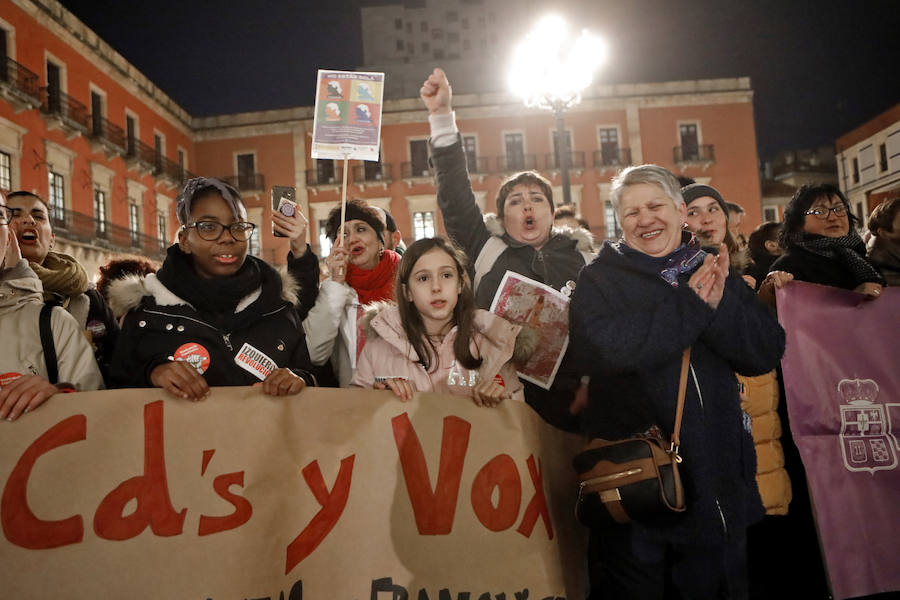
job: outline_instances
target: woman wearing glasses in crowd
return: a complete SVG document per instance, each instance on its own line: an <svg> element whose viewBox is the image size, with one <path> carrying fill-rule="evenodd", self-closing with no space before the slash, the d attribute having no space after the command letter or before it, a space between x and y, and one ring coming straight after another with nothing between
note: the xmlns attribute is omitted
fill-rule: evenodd
<svg viewBox="0 0 900 600"><path fill-rule="evenodd" d="M210 386L249 385L261 383L264 393L277 396L293 394L314 383L299 312L311 305L318 273L317 261L304 242L305 224L300 216L290 219L274 215L275 228L291 240L289 271L303 275L306 297L298 303L297 282L290 276L283 277L264 261L248 254L248 242L254 229L237 190L220 180L200 177L189 181L177 203L177 216L182 227L160 270L154 275L114 282L110 289L111 302L131 309L124 320L112 369L113 381L120 387L161 387L174 396L197 401L208 395Z"/></svg>
<svg viewBox="0 0 900 600"><path fill-rule="evenodd" d="M850 210L848 201L838 188L830 184L805 185L798 189L785 209L784 220L778 243L786 250L773 264L759 291L760 297L774 306L774 289L785 286L791 279L857 291L871 298L879 297L885 282L883 276L867 259L865 244L855 228L859 220Z"/></svg>
<svg viewBox="0 0 900 600"><path fill-rule="evenodd" d="M0 339L3 343L3 350L0 354L0 419L13 420L39 406L56 393L95 390L103 387L101 376L87 340L75 319L61 307L53 307L50 317L50 329L56 354L56 365L59 383L53 384L48 379L48 367L38 327L39 316L44 305L41 281L23 258L18 246L17 237L10 227L12 211L2 203L3 199L0 194Z"/></svg>

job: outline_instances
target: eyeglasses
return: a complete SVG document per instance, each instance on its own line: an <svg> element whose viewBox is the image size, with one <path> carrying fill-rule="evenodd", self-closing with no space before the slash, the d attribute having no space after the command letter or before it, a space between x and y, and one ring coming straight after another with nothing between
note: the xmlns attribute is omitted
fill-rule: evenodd
<svg viewBox="0 0 900 600"><path fill-rule="evenodd" d="M212 221L199 221L192 224L183 226L183 229L195 228L199 237L204 240L209 241L217 241L227 228L235 241L245 241L249 240L255 228L255 224L248 222L236 222L229 225L224 225L218 222Z"/></svg>
<svg viewBox="0 0 900 600"><path fill-rule="evenodd" d="M836 217L841 217L847 214L847 210L844 204L840 204L829 208L821 207L809 210L804 213L806 215L812 215L822 220L826 220L829 216L829 212L833 212Z"/></svg>
<svg viewBox="0 0 900 600"><path fill-rule="evenodd" d="M9 225L13 216L12 210L4 205L0 205L0 225Z"/></svg>

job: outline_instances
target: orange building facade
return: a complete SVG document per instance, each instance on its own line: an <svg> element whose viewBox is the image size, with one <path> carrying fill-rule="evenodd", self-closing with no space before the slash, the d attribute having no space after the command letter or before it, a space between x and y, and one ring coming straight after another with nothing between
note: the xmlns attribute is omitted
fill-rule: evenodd
<svg viewBox="0 0 900 600"><path fill-rule="evenodd" d="M177 232L173 206L180 186L193 173L227 178L242 191L250 218L258 226L250 251L275 264L284 263L288 242L271 235L271 186L292 186L310 223L310 242L320 255L329 249L321 227L330 209L340 204L343 162L311 159L313 106L198 118L189 115L55 1L0 0L0 28L5 32L6 76L0 78L0 189L28 189L52 201L57 238L92 271L112 254L135 253L158 258ZM719 189L727 200L741 204L747 213L742 225L748 234L762 220L751 87L748 78L638 84L594 85L564 117L570 145L571 198L599 240L619 235L608 199L610 180L620 168L630 164L655 163ZM563 198L554 120L550 113L526 108L507 93L455 95L453 103L468 156L475 196L486 212L495 210L494 198L504 178L514 171L535 169L552 181L557 205ZM418 97L384 101L380 162L349 161L347 197L358 196L391 212L406 242L443 232L427 157L428 116Z"/></svg>

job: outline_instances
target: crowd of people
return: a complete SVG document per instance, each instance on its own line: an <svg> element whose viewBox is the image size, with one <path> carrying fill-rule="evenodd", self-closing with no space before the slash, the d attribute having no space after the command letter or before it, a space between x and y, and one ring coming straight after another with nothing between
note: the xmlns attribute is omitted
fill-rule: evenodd
<svg viewBox="0 0 900 600"><path fill-rule="evenodd" d="M247 252L254 228L238 190L222 181L202 176L188 181L177 200L178 237L159 267L143 260L119 260L102 268L97 286L73 257L56 252L47 202L32 192L14 192L0 199L0 329L4 343L0 361L0 418L15 420L59 393L113 388L156 387L181 400L202 401L214 386L258 385L269 396L291 396L312 385L385 389L406 402L421 390L457 394L487 408L505 401L524 401L552 425L593 438L622 439L656 425L672 427L682 352L690 348L689 382L685 396L680 449L688 509L669 523L615 525L591 531L587 560L591 598L746 598L768 544L800 548L795 537L811 543L813 580L803 581L810 598L827 592L808 509L802 466L792 446L778 373L786 336L776 317L775 290L797 280L854 290L874 300L900 277L900 198L881 203L870 217L868 248L845 196L833 185L807 185L799 189L785 210L784 224L764 223L745 238L738 227L744 211L711 186L681 180L656 164L625 168L612 181L610 197L623 237L596 248L587 223L569 207L556 208L550 182L534 171L510 176L498 190L495 214L482 214L472 189L447 77L436 68L420 88L430 127L430 148L439 205L448 236L416 240L407 249L391 215L356 198L330 212L325 231L332 244L323 278L319 260L306 242L305 216L273 213L273 228L290 242L283 273ZM570 346L551 390L519 379L516 372L534 350L534 332L488 311L508 270L570 294ZM798 513L807 515L797 528L782 527L777 518Z"/></svg>

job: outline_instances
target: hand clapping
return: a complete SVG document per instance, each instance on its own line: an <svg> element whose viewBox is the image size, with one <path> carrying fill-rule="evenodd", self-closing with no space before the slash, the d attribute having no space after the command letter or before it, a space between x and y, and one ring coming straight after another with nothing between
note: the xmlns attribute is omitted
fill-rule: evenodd
<svg viewBox="0 0 900 600"><path fill-rule="evenodd" d="M730 261L727 249L724 243L719 246L719 256L710 254L689 280L689 287L705 302L712 308L716 309L723 296L726 280L728 276Z"/></svg>

